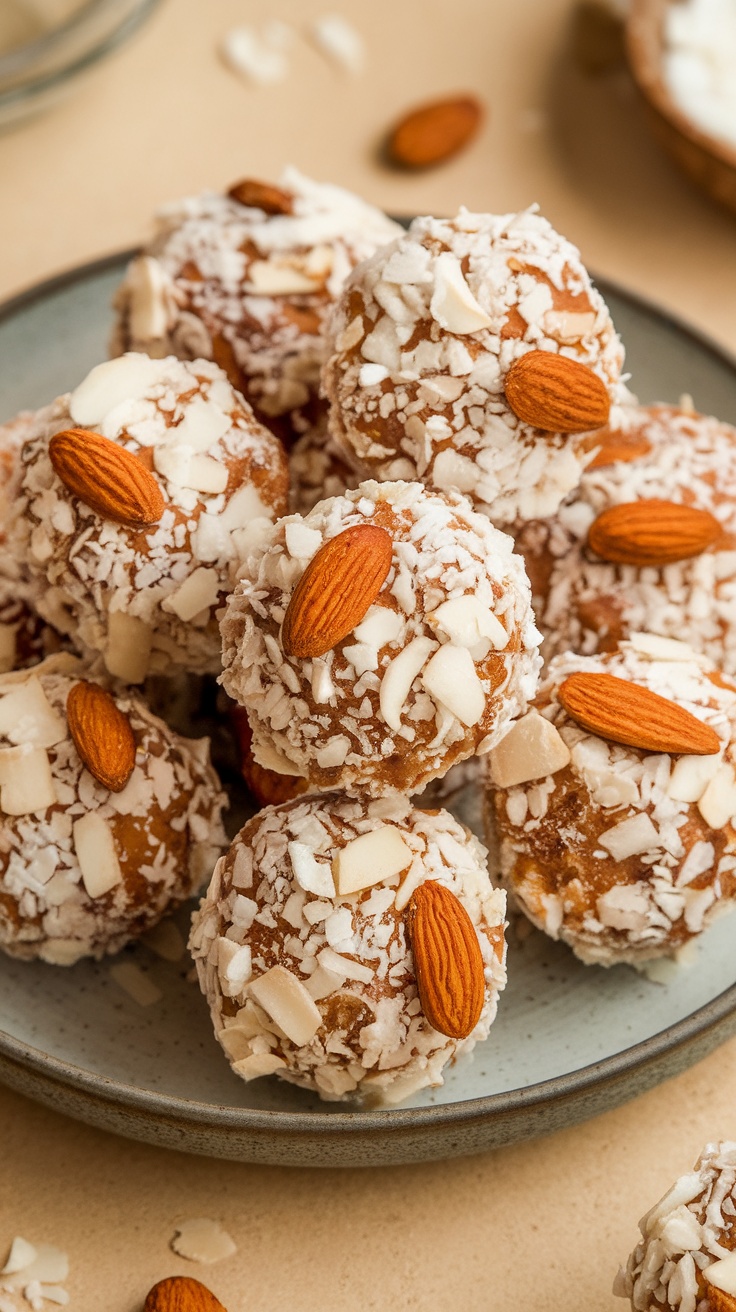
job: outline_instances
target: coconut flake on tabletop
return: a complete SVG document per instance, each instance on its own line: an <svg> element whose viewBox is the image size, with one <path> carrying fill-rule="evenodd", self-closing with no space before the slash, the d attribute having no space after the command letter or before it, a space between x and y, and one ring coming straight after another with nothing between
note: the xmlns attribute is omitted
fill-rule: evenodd
<svg viewBox="0 0 736 1312"><path fill-rule="evenodd" d="M32 577L34 602L40 614L88 657L100 656L108 674L139 684L150 674L220 672L218 612L250 547L286 508L288 474L284 450L211 361L188 362L129 354L95 367L73 392L39 413L22 451L23 470L11 534L13 555L26 562Z"/></svg>
<svg viewBox="0 0 736 1312"><path fill-rule="evenodd" d="M517 549L524 557L533 586L535 614L545 638L544 653L547 658L568 649L589 653L611 649L632 632L643 630L687 641L730 674L736 674L736 427L696 412L686 405L633 407L621 412L619 428L606 434L592 464L585 471L579 488L560 508L555 518L519 525L515 533Z"/></svg>
<svg viewBox="0 0 736 1312"><path fill-rule="evenodd" d="M246 1080L273 1073L331 1100L357 1096L395 1103L427 1086L441 1084L444 1065L487 1036L505 980L505 894L490 883L484 847L448 813L419 811L398 794L370 802L322 793L264 809L248 822L217 866L207 894L195 916L190 943L217 1036L235 1072Z"/></svg>
<svg viewBox="0 0 736 1312"><path fill-rule="evenodd" d="M680 1177L640 1222L641 1240L616 1278L613 1293L629 1300L632 1312L736 1312L736 1142L726 1140L707 1144L692 1171Z"/></svg>
<svg viewBox="0 0 736 1312"><path fill-rule="evenodd" d="M225 799L209 762L208 740L189 741L168 729L135 693L108 693L76 658L66 654L53 657L27 671L0 676L0 947L12 956L68 966L84 956L103 957L141 935L205 884L226 841L220 818Z"/></svg>
<svg viewBox="0 0 736 1312"><path fill-rule="evenodd" d="M380 797L388 788L413 793L461 759L488 751L534 695L540 663L528 581L510 538L496 529L457 492L435 493L416 483L365 483L341 496L319 503L307 516L290 515L271 527L251 557L222 617L224 689L249 712L256 762L285 774L305 776L312 787L357 789Z"/></svg>
<svg viewBox="0 0 736 1312"><path fill-rule="evenodd" d="M112 350L142 350L153 356L204 357L217 361L263 420L288 437L314 420L318 410L319 373L325 354L324 323L351 269L402 230L382 212L342 188L309 180L293 168L285 169L278 186L245 178L224 194L209 192L167 206L159 215L157 235L142 255L133 261L115 300L119 317Z"/></svg>
<svg viewBox="0 0 736 1312"><path fill-rule="evenodd" d="M499 216L473 214L462 208L454 219L418 218L405 234L363 263L350 277L330 324L330 351L323 377L334 440L367 475L386 480L419 478L433 488L457 487L497 524L550 515L577 484L590 452L580 435L606 424L612 404L629 398L620 378L624 352L604 301L592 285L578 251L533 210Z"/></svg>
<svg viewBox="0 0 736 1312"><path fill-rule="evenodd" d="M499 834L501 874L519 907L539 929L567 943L583 961L607 965L673 955L736 902L736 688L713 665L682 642L637 633L615 653L589 657L568 653L551 660L532 710L515 724L488 760L487 815Z"/></svg>

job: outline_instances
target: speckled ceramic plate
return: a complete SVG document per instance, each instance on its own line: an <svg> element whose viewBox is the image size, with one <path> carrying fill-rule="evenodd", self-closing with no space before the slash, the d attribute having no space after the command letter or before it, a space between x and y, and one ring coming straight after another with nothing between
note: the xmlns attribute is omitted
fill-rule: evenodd
<svg viewBox="0 0 736 1312"><path fill-rule="evenodd" d="M719 921L705 936L690 968L680 967L665 986L625 968L583 968L565 948L532 931L518 941L512 930L509 957L510 981L489 1039L448 1073L445 1085L400 1108L366 1111L331 1105L273 1079L245 1085L230 1073L212 1034L204 1001L188 976L187 962L167 963L141 944L118 958L137 965L161 997L144 1007L119 986L109 964L80 964L70 969L0 960L0 1077L12 1087L83 1120L141 1140L225 1158L294 1165L347 1166L406 1162L468 1153L545 1133L612 1107L686 1067L736 1032L736 918ZM75 384L106 353L111 299L126 258L121 255L50 282L0 308L0 418L44 403ZM626 347L633 385L643 400L675 400L686 390L700 408L736 423L736 364L696 335L635 298L601 284ZM463 798L464 817L472 823L473 795Z"/></svg>

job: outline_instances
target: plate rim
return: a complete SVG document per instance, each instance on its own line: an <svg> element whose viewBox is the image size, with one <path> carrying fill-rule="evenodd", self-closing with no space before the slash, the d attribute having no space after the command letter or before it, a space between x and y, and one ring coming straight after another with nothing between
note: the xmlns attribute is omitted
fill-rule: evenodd
<svg viewBox="0 0 736 1312"><path fill-rule="evenodd" d="M252 1108L203 1102L122 1083L60 1059L6 1033L0 1024L0 1055L33 1073L89 1095L109 1107L138 1113L175 1116L179 1121L216 1130L267 1131L279 1136L329 1138L380 1131L390 1133L461 1125L555 1105L562 1099L584 1094L628 1074L646 1071L652 1064L717 1029L736 1011L736 983L676 1023L610 1056L558 1076L514 1089L451 1102L418 1107L391 1106L379 1108L341 1110L346 1104L331 1104L329 1112ZM0 322L73 285L95 277L123 265L141 251L133 246L69 268L24 289L0 302ZM590 275L604 297L608 291L650 317L658 319L714 356L736 374L736 354L668 310L607 277ZM492 1030L484 1051L491 1052Z"/></svg>

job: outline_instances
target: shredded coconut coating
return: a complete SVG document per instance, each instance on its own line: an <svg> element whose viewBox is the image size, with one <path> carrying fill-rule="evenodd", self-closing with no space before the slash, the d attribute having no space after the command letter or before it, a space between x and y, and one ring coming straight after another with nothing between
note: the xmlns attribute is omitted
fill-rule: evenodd
<svg viewBox="0 0 736 1312"><path fill-rule="evenodd" d="M232 383L269 422L289 413L299 429L303 410L314 411L318 395L320 369L325 356L324 323L352 268L401 231L400 226L356 196L340 188L311 181L292 168L285 169L279 187L292 199L293 213L270 215L213 192L168 205L159 215L158 232L142 258L133 262L117 295L118 324L112 349L117 352L135 348L157 357L172 353L183 359L209 357L225 368Z"/></svg>
<svg viewBox="0 0 736 1312"><path fill-rule="evenodd" d="M361 476L352 469L329 436L324 415L319 422L308 429L295 443L289 452L290 487L289 508L291 512L306 515L319 501L340 495L348 490L354 490L361 481Z"/></svg>
<svg viewBox="0 0 736 1312"><path fill-rule="evenodd" d="M25 411L0 427L0 674L36 661L59 648L59 635L41 620L31 604L31 589L27 569L8 547L7 532L13 505L18 493L21 472L20 453L27 438L34 435L36 427L36 412Z"/></svg>
<svg viewBox="0 0 736 1312"><path fill-rule="evenodd" d="M337 795L310 796L262 810L246 825L217 866L209 890L194 918L190 945L219 1040L236 1073L247 1079L272 1072L331 1101L355 1097L396 1103L427 1086L441 1084L443 1066L487 1036L505 980L505 894L490 883L484 847L447 812L413 810L407 799L396 796L367 804ZM485 1000L479 1021L469 1038L457 1041L434 1030L421 1011L406 928L406 908L413 890L427 880L438 880L456 894L476 928L484 964ZM292 852L314 862L329 881L333 861L350 842L383 827L397 831L407 848L408 868L368 889L345 896L312 893L300 884ZM290 1041L252 996L253 983L274 966L282 966L298 980L319 1010L312 1039L300 1044ZM238 946L246 951L233 962Z"/></svg>
<svg viewBox="0 0 736 1312"><path fill-rule="evenodd" d="M357 789L380 797L388 788L413 793L461 759L488 751L535 693L540 663L528 582L510 539L473 510L460 493L434 494L417 483L365 483L344 495L319 503L306 517L290 516L277 523L251 557L222 618L224 682L225 690L249 711L255 759L264 766L308 778L311 787ZM320 546L350 526L369 523L384 528L394 541L391 567L377 599L356 629L321 658L302 660L284 655L280 639L282 622L294 588ZM474 612L463 633L446 619L441 606L460 601ZM444 664L440 687L432 676Z"/></svg>
<svg viewBox="0 0 736 1312"><path fill-rule="evenodd" d="M0 679L0 700L28 679L38 680L52 711L60 717L60 741L46 749L55 802L43 809L19 815L3 814L0 829L0 947L11 956L68 966L84 957L102 958L135 939L199 889L208 878L226 840L220 817L226 800L210 762L208 739L188 740L174 733L133 693L115 694L116 705L129 719L136 742L136 765L124 790L114 793L98 782L84 766L68 730L65 702L72 687L89 673L73 656L55 656L29 671ZM86 884L103 868L103 853L83 872L77 852L76 821L94 814L113 848L119 869L117 883L95 896ZM38 727L29 719L0 734L0 770L10 749L31 752Z"/></svg>
<svg viewBox="0 0 736 1312"><path fill-rule="evenodd" d="M658 640L638 634L616 653L590 657L567 654L552 660L534 707L556 727L571 756L569 764L555 773L504 789L487 784L488 820L494 809L504 883L532 923L552 937L566 942L583 962L608 965L672 955L736 900L736 793L731 794L736 758L736 688L682 643L672 659L654 657ZM722 745L718 755L704 757L660 755L614 743L583 730L563 709L556 696L561 683L575 671L605 672L649 689L683 707L715 730ZM705 795L707 789L725 789L727 809L733 812L716 828Z"/></svg>
<svg viewBox="0 0 736 1312"><path fill-rule="evenodd" d="M458 488L497 524L550 515L578 483L588 454L582 437L541 431L516 418L505 399L504 380L512 363L533 348L563 354L594 369L616 401L626 394L620 380L624 352L604 301L595 290L575 248L533 210L499 216L472 214L462 208L454 219L418 218L404 235L362 264L350 278L330 324L330 354L322 380L330 404L330 427L336 442L370 475L380 479L419 478L436 489Z"/></svg>
<svg viewBox="0 0 736 1312"><path fill-rule="evenodd" d="M632 1312L710 1312L713 1307L705 1274L713 1264L733 1256L736 1245L736 1141L722 1141L707 1144L693 1171L680 1177L659 1202L640 1222L642 1239L617 1277L613 1293L629 1299Z"/></svg>
<svg viewBox="0 0 736 1312"><path fill-rule="evenodd" d="M687 641L728 673L736 675L736 427L679 407L657 405L621 411L619 432L610 436L639 455L586 469L578 490L561 506L555 519L522 524L515 534L518 551L524 556L532 583L537 620L545 637L544 654L547 659L567 649L588 653L612 649L632 632L646 631ZM599 559L587 545L587 533L596 517L611 506L643 499L665 500L710 512L723 527L722 539L695 557L659 568L612 564Z"/></svg>
<svg viewBox="0 0 736 1312"><path fill-rule="evenodd" d="M97 367L76 390L39 413L22 451L23 473L12 529L14 557L27 563L33 582L33 600L40 614L90 659L100 653L109 671L132 682L177 668L194 673L219 673L219 631L216 616L253 541L286 507L288 472L284 452L276 438L262 426L216 365L202 359L191 364L131 354ZM74 427L91 428L136 454L156 474L166 504L160 522L149 528L132 528L103 517L69 492L51 465L47 447L53 434ZM120 615L139 624L130 641L138 650L147 642L151 653L137 676L120 668ZM201 461L224 489L218 493L201 491ZM90 410L84 391L94 384L94 422L80 423L77 416Z"/></svg>

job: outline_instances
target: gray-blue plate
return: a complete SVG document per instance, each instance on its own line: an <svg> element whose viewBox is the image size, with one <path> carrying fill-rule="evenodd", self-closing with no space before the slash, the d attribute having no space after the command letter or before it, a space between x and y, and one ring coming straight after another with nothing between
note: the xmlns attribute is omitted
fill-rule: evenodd
<svg viewBox="0 0 736 1312"><path fill-rule="evenodd" d="M207 1010L196 986L187 980L187 963L167 964L141 944L123 955L139 966L162 991L160 1002L142 1008L111 977L109 964L81 964L69 969L0 960L0 1078L12 1087L82 1120L144 1141L236 1160L308 1166L354 1166L426 1160L473 1152L549 1132L610 1108L680 1071L736 1032L736 922L727 916L705 934L693 964L661 986L623 966L608 971L579 964L566 949L533 932L519 943L512 932L509 956L510 981L489 1039L448 1073L444 1086L399 1108L360 1111L326 1103L271 1078L246 1085L232 1075L212 1035ZM120 256L80 269L0 307L0 419L46 402L75 384L105 353L110 321L109 303L127 257ZM642 400L677 400L682 392L690 392L699 408L736 423L736 365L714 346L634 297L601 283L627 348L632 384Z"/></svg>

